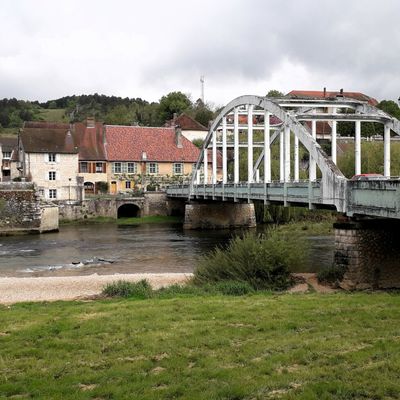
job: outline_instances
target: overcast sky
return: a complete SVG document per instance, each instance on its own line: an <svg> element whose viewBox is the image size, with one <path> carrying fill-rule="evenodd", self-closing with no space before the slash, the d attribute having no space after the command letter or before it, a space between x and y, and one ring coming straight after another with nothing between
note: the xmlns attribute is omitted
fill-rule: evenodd
<svg viewBox="0 0 400 400"><path fill-rule="evenodd" d="M360 91L378 99L397 99L400 95L400 0L394 0L192 0L2 0L0 10L0 98L7 97L41 101L74 94L100 93L125 97L140 97L149 101L158 101L162 95L179 90L191 95L193 101L200 97L200 76L205 75L205 100L221 106L239 95L250 94L265 95L271 88L287 92L293 89L321 90L325 87L330 90Z"/></svg>

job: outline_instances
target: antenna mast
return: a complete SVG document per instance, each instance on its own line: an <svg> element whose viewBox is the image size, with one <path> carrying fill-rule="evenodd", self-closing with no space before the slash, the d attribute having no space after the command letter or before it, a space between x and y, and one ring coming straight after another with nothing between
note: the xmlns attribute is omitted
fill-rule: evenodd
<svg viewBox="0 0 400 400"><path fill-rule="evenodd" d="M204 84L205 80L204 79L204 75L202 75L200 76L201 90L201 99L204 105Z"/></svg>

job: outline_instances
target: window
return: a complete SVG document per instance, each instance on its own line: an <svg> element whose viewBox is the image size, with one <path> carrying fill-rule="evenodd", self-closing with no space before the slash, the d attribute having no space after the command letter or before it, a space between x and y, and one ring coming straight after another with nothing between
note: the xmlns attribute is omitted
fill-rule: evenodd
<svg viewBox="0 0 400 400"><path fill-rule="evenodd" d="M180 175L178 174L183 174L183 163L174 163L173 166L173 174Z"/></svg>
<svg viewBox="0 0 400 400"><path fill-rule="evenodd" d="M56 154L54 153L49 153L48 156L48 161L51 162L56 162Z"/></svg>
<svg viewBox="0 0 400 400"><path fill-rule="evenodd" d="M56 179L56 171L49 171L48 176L49 180L51 181L55 181Z"/></svg>
<svg viewBox="0 0 400 400"><path fill-rule="evenodd" d="M148 163L147 166L147 173L152 174L157 174L159 169L158 168L158 163Z"/></svg>
<svg viewBox="0 0 400 400"><path fill-rule="evenodd" d="M86 162L80 162L80 170L79 172L83 173L87 173L88 171L88 163Z"/></svg>
<svg viewBox="0 0 400 400"><path fill-rule="evenodd" d="M5 151L3 151L3 158L9 158L7 159L11 158L11 152Z"/></svg>
<svg viewBox="0 0 400 400"><path fill-rule="evenodd" d="M49 189L49 198L52 199L56 199L57 197L57 190L55 189Z"/></svg>
<svg viewBox="0 0 400 400"><path fill-rule="evenodd" d="M113 162L112 168L112 172L115 173L121 173L122 171L121 167L121 163L119 162L115 162L114 164Z"/></svg>
<svg viewBox="0 0 400 400"><path fill-rule="evenodd" d="M99 162L97 162L96 165L96 173L102 173L103 171L103 163Z"/></svg>
<svg viewBox="0 0 400 400"><path fill-rule="evenodd" d="M45 197L44 196L45 192L44 194L44 189L39 189L39 194L41 197Z"/></svg>
<svg viewBox="0 0 400 400"><path fill-rule="evenodd" d="M136 163L130 162L128 162L127 165L127 172L133 174L135 174L137 172L136 167Z"/></svg>
<svg viewBox="0 0 400 400"><path fill-rule="evenodd" d="M126 189L130 189L131 187L131 181L126 181L125 183L125 187Z"/></svg>

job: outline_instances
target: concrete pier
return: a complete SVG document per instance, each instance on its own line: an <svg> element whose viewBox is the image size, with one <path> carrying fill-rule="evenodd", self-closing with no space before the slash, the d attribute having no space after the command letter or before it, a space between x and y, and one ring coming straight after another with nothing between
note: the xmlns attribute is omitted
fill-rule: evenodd
<svg viewBox="0 0 400 400"><path fill-rule="evenodd" d="M256 222L254 204L250 203L194 203L186 204L185 211L184 229L224 229L246 227L256 227Z"/></svg>

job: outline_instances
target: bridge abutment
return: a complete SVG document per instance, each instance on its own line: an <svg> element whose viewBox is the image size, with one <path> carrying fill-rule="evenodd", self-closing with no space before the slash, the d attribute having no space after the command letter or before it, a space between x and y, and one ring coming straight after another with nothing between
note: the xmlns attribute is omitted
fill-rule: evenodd
<svg viewBox="0 0 400 400"><path fill-rule="evenodd" d="M334 224L335 232L335 245L334 264L336 268L343 271L344 275L340 285L342 288L350 290L355 289L377 289L400 288L400 241L398 240L400 229L400 222L389 220L363 220L359 221L351 219Z"/></svg>
<svg viewBox="0 0 400 400"><path fill-rule="evenodd" d="M185 229L224 229L246 227L256 227L256 222L254 204L252 203L189 203L191 204L186 204L184 226Z"/></svg>

